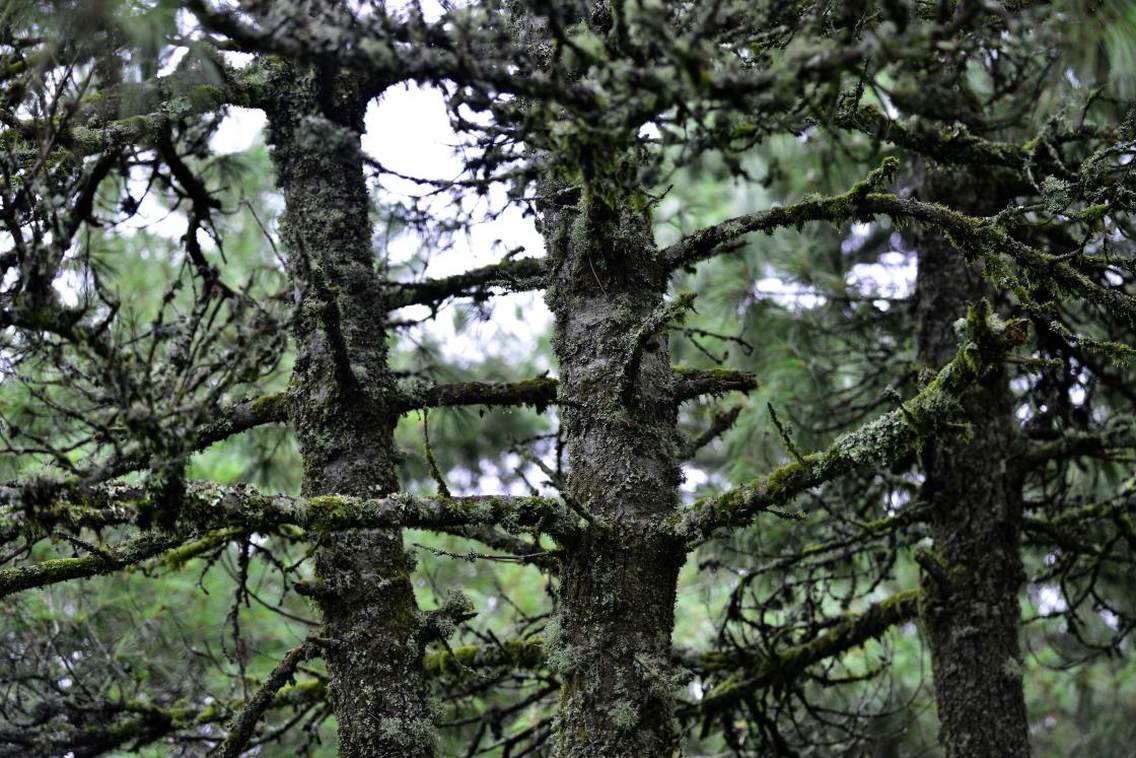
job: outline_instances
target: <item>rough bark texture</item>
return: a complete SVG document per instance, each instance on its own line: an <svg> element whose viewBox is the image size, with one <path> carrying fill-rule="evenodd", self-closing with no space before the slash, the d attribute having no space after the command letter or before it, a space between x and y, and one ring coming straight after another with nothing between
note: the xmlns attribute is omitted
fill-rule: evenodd
<svg viewBox="0 0 1136 758"><path fill-rule="evenodd" d="M283 231L297 306L294 330L298 353L289 395L289 417L295 429L304 460L303 493L308 496L332 493L362 497L382 496L397 489L393 428L399 414L391 411L396 389L388 369L385 339L383 289L375 268L368 198L359 141L366 101L349 78L328 73L287 70L278 71L282 94L268 111L273 155L287 207ZM330 670L329 690L337 718L340 755L353 756L420 756L433 752L433 729L428 688L422 668L423 626L408 576L413 564L404 551L398 530L323 535L316 562L318 582L311 590L323 614L321 654Z"/></svg>
<svg viewBox="0 0 1136 758"><path fill-rule="evenodd" d="M544 216L552 272L547 300L557 319L553 345L561 365L560 403L570 465L567 497L594 520L563 568L559 620L550 648L549 663L562 673L564 683L557 752L566 756L669 756L677 741L673 721L674 674L669 658L677 576L684 559L683 544L672 537L659 536L658 525L677 508L678 472L674 373L671 369L665 329L644 331L644 324L659 323L667 274L653 242L647 215L625 208L617 211L585 199L579 209Z"/></svg>
<svg viewBox="0 0 1136 758"><path fill-rule="evenodd" d="M928 441L921 456L925 478L920 496L931 504L932 570L925 572L921 613L931 657L941 730L939 740L950 758L987 758L991 756L1028 756L1029 748L1018 635L1020 615L1018 592L1024 577L1019 548L1022 509L1020 481L1011 467L1016 442L1011 400L1004 373L998 372L964 398L963 406L972 428L972 435ZM920 257L917 281L919 358L925 366L939 365L957 350L956 320L965 315L967 305L988 293L980 272L966 263L961 253L939 234L924 233L914 241ZM993 212L992 196L975 187L974 178L954 172L930 177L928 188L934 196L967 205L971 212Z"/></svg>

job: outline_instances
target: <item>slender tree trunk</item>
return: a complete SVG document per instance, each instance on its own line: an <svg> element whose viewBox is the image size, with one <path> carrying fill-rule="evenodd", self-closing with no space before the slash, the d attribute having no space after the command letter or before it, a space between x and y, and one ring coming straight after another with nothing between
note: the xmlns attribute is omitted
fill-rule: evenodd
<svg viewBox="0 0 1136 758"><path fill-rule="evenodd" d="M1017 441L1011 398L1004 373L998 371L962 401L973 432L967 436L928 441L921 457L925 479L920 496L931 505L931 533L935 545L923 582L922 622L930 649L941 730L939 739L949 758L979 758L1029 756L1028 729L1022 685L1022 665L1018 639L1020 620L1018 593L1024 578L1019 549L1021 522L1021 482L1011 466ZM954 323L965 314L967 304L989 294L980 273L941 235L925 232L914 239L919 258L917 282L920 363L934 367L951 358L958 346ZM932 194L972 213L986 214L997 209L993 194L977 187L975 177L954 172L932 176L926 186Z"/></svg>
<svg viewBox="0 0 1136 758"><path fill-rule="evenodd" d="M678 506L679 467L677 458L676 409L666 330L660 329L635 350L636 336L660 311L668 273L658 258L647 215L624 207L617 211L586 199L576 211L545 214L546 241L553 273L547 299L557 319L553 345L561 365L560 405L570 465L567 498L595 519L579 544L573 547L562 574L558 627L552 641L550 659L564 678L557 754L564 756L664 756L672 754L677 740L673 719L674 672L669 661L677 577L685 555L682 543L657 534L657 525Z"/></svg>
<svg viewBox="0 0 1136 758"><path fill-rule="evenodd" d="M304 463L302 491L307 497L332 493L364 497L390 493L397 488L393 431L397 416L390 403L394 388L387 361L381 281L375 270L369 204L359 140L367 100L346 76L287 70L280 73L282 95L268 114L273 155L287 206L283 230L296 300L295 336L298 353L290 390L289 416L298 437ZM316 563L317 583L311 590L323 614L322 651L330 673L329 689L338 724L339 753L348 756L419 756L433 754L434 743L428 683L422 670L423 626L409 577L413 564L405 553L399 531L372 531L321 535Z"/></svg>

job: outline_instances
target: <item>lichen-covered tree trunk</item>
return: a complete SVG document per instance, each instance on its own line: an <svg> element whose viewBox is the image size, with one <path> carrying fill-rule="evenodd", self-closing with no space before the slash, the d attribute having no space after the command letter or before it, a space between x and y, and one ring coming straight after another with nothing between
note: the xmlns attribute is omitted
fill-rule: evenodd
<svg viewBox="0 0 1136 758"><path fill-rule="evenodd" d="M964 411L971 428L970 434L928 441L921 457L925 479L920 496L931 506L931 534L934 544L923 579L922 621L931 656L936 698L941 727L939 739L949 758L976 758L1028 756L1029 748L1018 635L1020 619L1018 593L1024 578L1018 542L1021 526L1021 483L1012 466L1016 440L1011 398L1004 373L997 372L963 398ZM928 232L916 236L919 359L926 366L939 366L957 350L956 321L965 315L967 304L988 294L979 269L966 263L961 252L942 235ZM932 176L927 187L935 196L963 204L976 214L996 210L991 193L978 198L974 178L957 172Z"/></svg>
<svg viewBox="0 0 1136 758"><path fill-rule="evenodd" d="M269 111L270 141L286 208L283 228L296 304L294 331L298 352L289 393L289 414L304 458L303 493L309 496L333 493L364 497L390 493L397 488L393 431L398 416L390 401L395 387L387 364L382 283L376 271L360 140L366 98L351 77L282 68L278 73L280 95ZM422 669L423 627L408 574L412 567L397 530L318 535L317 580L309 589L322 611L321 651L330 673L329 689L337 720L339 753L348 756L418 756L432 754L434 745L428 684Z"/></svg>
<svg viewBox="0 0 1136 758"><path fill-rule="evenodd" d="M561 366L560 405L570 467L566 497L594 520L563 566L558 622L550 643L550 662L564 676L557 753L564 756L670 756L676 742L672 701L675 676L669 659L677 577L685 554L680 541L659 535L659 525L678 505L679 468L676 452L676 409L665 324L660 317L667 274L653 243L647 214L624 207L616 210L586 198L576 210L545 213L546 240L552 272L547 299L557 319L553 345Z"/></svg>

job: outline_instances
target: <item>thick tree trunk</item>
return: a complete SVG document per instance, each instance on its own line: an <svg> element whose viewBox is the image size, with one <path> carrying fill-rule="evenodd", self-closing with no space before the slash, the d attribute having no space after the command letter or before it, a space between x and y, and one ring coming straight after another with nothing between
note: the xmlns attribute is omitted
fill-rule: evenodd
<svg viewBox="0 0 1136 758"><path fill-rule="evenodd" d="M1022 665L1018 639L1020 619L1018 593L1024 577L1018 544L1021 525L1021 484L1012 467L1016 438L1012 404L1004 373L999 371L962 401L973 432L968 439L957 437L928 442L921 457L925 479L920 496L931 505L931 533L934 545L923 580L922 622L931 654L935 692L941 726L939 740L950 758L1029 756L1027 721L1022 685ZM919 359L924 366L939 366L958 349L954 322L965 315L967 305L988 293L980 274L943 236L926 232L914 240L919 259L917 282ZM956 173L934 176L928 186L932 194L978 213L995 210L989 195L978 201L974 178Z"/></svg>
<svg viewBox="0 0 1136 758"><path fill-rule="evenodd" d="M303 493L309 496L333 493L363 497L387 494L397 489L393 432L398 413L392 408L393 380L388 370L381 282L375 270L369 203L359 142L366 99L355 92L351 80L333 75L282 71L282 94L268 114L273 155L287 206L283 231L297 306L294 330L298 353L289 394L289 413L304 460ZM413 564L404 551L398 531L321 535L316 564L318 581L311 591L323 613L322 650L330 675L329 689L337 720L339 753L348 756L421 756L433 753L434 739L428 684L422 669L423 627L408 574Z"/></svg>
<svg viewBox="0 0 1136 758"><path fill-rule="evenodd" d="M657 534L657 527L678 505L679 466L677 461L676 408L665 328L644 331L644 325L660 319L667 272L660 264L646 215L626 209L615 211L585 200L580 211L546 214L545 227L552 271L548 301L556 317L555 349L561 369L560 406L570 465L567 498L594 519L585 536L572 550L562 574L558 626L551 642L550 662L561 671L564 681L557 753L564 756L664 756L672 753L677 739L673 719L674 673L669 659L677 577L684 558L683 544Z"/></svg>

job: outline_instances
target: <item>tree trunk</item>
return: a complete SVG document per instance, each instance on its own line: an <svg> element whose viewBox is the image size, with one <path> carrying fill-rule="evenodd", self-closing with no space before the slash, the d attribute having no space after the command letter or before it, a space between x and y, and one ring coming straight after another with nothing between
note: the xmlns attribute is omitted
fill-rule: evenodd
<svg viewBox="0 0 1136 758"><path fill-rule="evenodd" d="M1021 522L1021 483L1011 465L1017 442L1011 397L1004 372L998 371L964 397L963 404L972 431L969 435L929 441L921 454L925 478L920 497L931 505L931 534L934 546L923 581L922 621L930 650L941 729L939 739L949 758L975 758L1029 756L1028 729L1022 685L1022 664L1018 638L1020 621L1018 593L1024 578L1019 549ZM965 315L967 305L989 294L979 269L966 263L960 251L940 234L924 233L914 239L919 258L917 282L919 359L924 366L938 366L953 356L959 342L953 323ZM981 216L996 210L993 194L977 188L975 177L954 172L931 177L928 187L932 195Z"/></svg>
<svg viewBox="0 0 1136 758"><path fill-rule="evenodd" d="M273 155L287 207L283 229L296 301L294 332L298 353L290 390L289 417L296 432L304 462L302 494L312 496L332 493L363 497L381 496L397 489L393 432L398 415L390 403L395 388L387 363L382 285L376 272L367 192L359 139L367 100L348 77L281 70L281 95L268 114ZM337 720L339 753L346 756L419 756L433 754L434 736L428 684L421 666L424 642L423 626L409 577L413 563L404 552L400 532L393 530L320 535L316 564L317 583L309 589L323 614L322 651L330 674L329 689Z"/></svg>
<svg viewBox="0 0 1136 758"><path fill-rule="evenodd" d="M643 330L651 320L659 325L667 274L655 249L647 215L624 207L617 211L585 198L579 210L545 213L544 225L552 272L547 300L556 317L555 349L561 369L560 404L570 466L566 498L594 519L580 543L573 546L562 574L558 627L552 636L550 661L564 676L557 753L563 756L665 756L673 753L677 739L673 718L674 673L670 658L677 576L685 555L681 542L657 534L657 526L678 506L677 487L679 482L674 385L665 328Z"/></svg>

